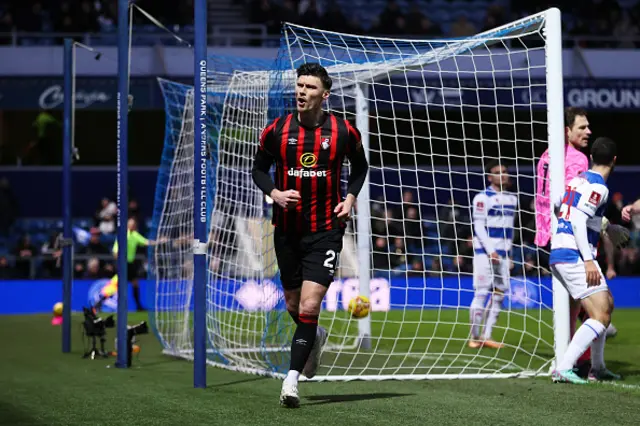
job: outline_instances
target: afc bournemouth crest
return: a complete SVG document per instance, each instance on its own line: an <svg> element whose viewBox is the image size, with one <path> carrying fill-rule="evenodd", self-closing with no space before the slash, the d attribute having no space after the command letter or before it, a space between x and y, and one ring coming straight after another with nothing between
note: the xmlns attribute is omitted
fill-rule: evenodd
<svg viewBox="0 0 640 426"><path fill-rule="evenodd" d="M322 137L321 146L321 147L323 150L327 150L330 146L331 142L331 137Z"/></svg>

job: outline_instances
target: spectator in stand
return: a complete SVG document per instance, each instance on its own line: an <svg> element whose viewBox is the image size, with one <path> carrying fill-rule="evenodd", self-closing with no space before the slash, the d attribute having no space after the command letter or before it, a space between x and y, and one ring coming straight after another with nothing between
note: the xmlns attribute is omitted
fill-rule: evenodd
<svg viewBox="0 0 640 426"><path fill-rule="evenodd" d="M27 279L32 277L32 270L34 258L37 253L37 248L32 243L29 235L24 235L14 249L13 253L16 258L15 263L16 278Z"/></svg>
<svg viewBox="0 0 640 426"><path fill-rule="evenodd" d="M272 0L253 0L249 5L249 10L250 22L257 24L262 24L266 25L268 35L279 35L281 30L280 15L280 7Z"/></svg>
<svg viewBox="0 0 640 426"><path fill-rule="evenodd" d="M0 34L9 33L15 30L15 26L13 18L13 14L8 10L0 11ZM0 45L6 45L11 44L11 40L12 41L10 36L0 36Z"/></svg>
<svg viewBox="0 0 640 426"><path fill-rule="evenodd" d="M101 262L98 258L94 257L89 259L88 258L86 270L84 274L83 278L88 279L101 279L111 277L113 273L106 270L101 266Z"/></svg>
<svg viewBox="0 0 640 426"><path fill-rule="evenodd" d="M6 256L0 256L0 280L10 280L16 278L14 268L12 268Z"/></svg>
<svg viewBox="0 0 640 426"><path fill-rule="evenodd" d="M640 32L637 25L631 17L629 12L625 11L621 14L619 21L614 21L613 36L620 41L617 47L627 49L634 49L639 46L636 41L629 40L625 40L625 38L637 38Z"/></svg>
<svg viewBox="0 0 640 426"><path fill-rule="evenodd" d="M325 28L322 10L318 7L316 0L303 0L299 6L299 21L301 25L312 27L316 27Z"/></svg>
<svg viewBox="0 0 640 426"><path fill-rule="evenodd" d="M0 178L0 236L8 236L11 227L15 221L18 213L18 205L17 200L10 186L8 179L3 177L4 178Z"/></svg>
<svg viewBox="0 0 640 426"><path fill-rule="evenodd" d="M427 16L423 16L420 21L418 26L415 31L417 31L415 34L423 36L427 38L439 38L443 36L443 32L441 27L439 24L435 23Z"/></svg>
<svg viewBox="0 0 640 426"><path fill-rule="evenodd" d="M396 237L393 239L393 243L390 248L390 265L391 269L398 268L396 267L402 266L406 267L407 263L407 253L405 245L405 241L403 237Z"/></svg>
<svg viewBox="0 0 640 426"><path fill-rule="evenodd" d="M128 210L128 217L131 218L135 219L137 224L139 224L138 228L140 232L145 233L145 231L141 225L142 223L142 218L140 212L140 208L137 199L133 198L129 201Z"/></svg>
<svg viewBox="0 0 640 426"><path fill-rule="evenodd" d="M115 231L117 212L118 211L116 203L112 201L109 198L105 197L101 200L100 206L96 213L95 218L95 222L101 233L106 234L113 234Z"/></svg>
<svg viewBox="0 0 640 426"><path fill-rule="evenodd" d="M280 22L291 22L295 23L299 22L299 15L294 3L292 0L283 0L282 5L279 11L279 16Z"/></svg>
<svg viewBox="0 0 640 426"><path fill-rule="evenodd" d="M404 18L399 5L395 0L389 0L386 7L379 16L377 24L372 31L373 32L380 34L390 35L399 34L397 24L400 22L398 18L402 18L404 23Z"/></svg>
<svg viewBox="0 0 640 426"><path fill-rule="evenodd" d="M466 37L474 35L478 33L476 26L468 19L467 12L463 11L459 11L456 19L451 26L450 35L458 38L462 37Z"/></svg>
<svg viewBox="0 0 640 426"><path fill-rule="evenodd" d="M61 250L59 244L59 239L61 236L59 232L55 231L50 234L49 240L42 245L41 252L43 259L40 266L40 273L35 275L45 278L59 278L62 276L61 272L61 268L58 260L61 254Z"/></svg>

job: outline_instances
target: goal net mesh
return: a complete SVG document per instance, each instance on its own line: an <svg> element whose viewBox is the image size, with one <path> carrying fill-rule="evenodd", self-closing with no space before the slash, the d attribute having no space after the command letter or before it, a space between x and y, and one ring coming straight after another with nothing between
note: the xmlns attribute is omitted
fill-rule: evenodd
<svg viewBox="0 0 640 426"><path fill-rule="evenodd" d="M211 364L242 371L281 377L289 368L289 351L294 325L285 308L272 241L271 202L251 181L251 167L261 132L271 119L294 110L295 68L306 62L318 62L327 68L335 84L325 109L354 123L367 123L364 136L370 167L367 200L361 200L353 223L348 227L336 277L324 301L320 323L330 334L316 380L496 377L547 374L554 354L551 278L544 267L546 254L532 245L535 232L534 192L537 161L548 145L545 16L544 12L473 37L453 40L400 40L339 34L286 24L275 66L238 66L217 74L210 59L208 116L210 155L208 191L209 198L207 298L208 359ZM153 236L170 238L175 242L152 249L151 273L156 280L154 328L167 352L189 358L193 352L191 315L193 278L191 243L193 232L193 88L162 81L166 101L169 160L163 161L166 177L159 177ZM509 167L513 193L518 197L510 273L510 287L492 337L505 346L500 349L468 348L470 329L469 307L473 297L471 200L488 185L485 164L494 159ZM356 321L345 311L350 298L369 293L372 311L369 317ZM367 247L368 269L360 268L361 248ZM362 329L371 335L363 345ZM347 164L342 179L346 190Z"/></svg>

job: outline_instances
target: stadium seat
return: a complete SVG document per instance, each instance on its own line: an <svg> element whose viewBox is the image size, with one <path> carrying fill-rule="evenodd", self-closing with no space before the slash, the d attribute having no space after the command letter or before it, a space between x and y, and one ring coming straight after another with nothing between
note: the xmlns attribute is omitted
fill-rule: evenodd
<svg viewBox="0 0 640 426"><path fill-rule="evenodd" d="M73 221L73 225L84 229L88 229L93 226L93 222L91 219L83 218L79 218L81 219L76 219Z"/></svg>

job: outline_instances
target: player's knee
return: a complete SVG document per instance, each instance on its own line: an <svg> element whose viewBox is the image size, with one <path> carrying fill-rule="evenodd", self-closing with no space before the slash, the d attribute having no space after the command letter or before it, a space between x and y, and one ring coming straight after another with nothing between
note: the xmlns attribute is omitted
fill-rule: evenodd
<svg viewBox="0 0 640 426"><path fill-rule="evenodd" d="M475 307L484 306L484 305L489 294L489 292L485 290L478 290L474 293L474 297L472 303L472 307Z"/></svg>
<svg viewBox="0 0 640 426"><path fill-rule="evenodd" d="M611 315L609 312L605 311L601 311L594 315L594 319L604 325L604 327L608 327L611 321Z"/></svg>
<svg viewBox="0 0 640 426"><path fill-rule="evenodd" d="M297 300L287 300L286 303L287 311L290 312L294 313L298 313L299 305L299 301Z"/></svg>
<svg viewBox="0 0 640 426"><path fill-rule="evenodd" d="M287 310L289 312L298 313L300 302L300 290L299 289L295 290L285 290L284 294Z"/></svg>
<svg viewBox="0 0 640 426"><path fill-rule="evenodd" d="M313 297L308 297L304 299L301 299L299 305L298 309L299 314L303 315L314 316L318 316L320 312L321 306L321 299L317 300Z"/></svg>

